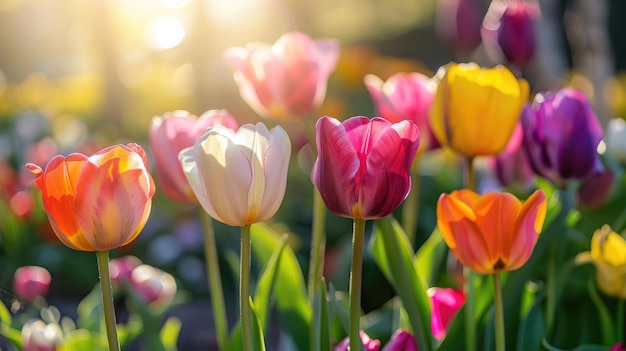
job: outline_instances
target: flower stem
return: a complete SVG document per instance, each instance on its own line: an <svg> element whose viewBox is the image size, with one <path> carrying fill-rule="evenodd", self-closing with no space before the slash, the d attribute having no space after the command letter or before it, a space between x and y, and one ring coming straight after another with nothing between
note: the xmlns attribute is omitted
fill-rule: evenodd
<svg viewBox="0 0 626 351"><path fill-rule="evenodd" d="M419 207L420 181L420 177L418 171L418 161L419 157L416 157L411 168L411 176L412 184L411 189L404 203L402 210L402 219L403 227L411 244L415 246L415 236Z"/></svg>
<svg viewBox="0 0 626 351"><path fill-rule="evenodd" d="M313 221L311 239L311 248L309 268L308 285L308 294L309 300L311 303L314 299L315 294L319 288L319 284L322 277L324 263L323 258L325 250L325 239L324 228L326 211L325 213L325 205L319 192L315 187L313 198Z"/></svg>
<svg viewBox="0 0 626 351"><path fill-rule="evenodd" d="M251 253L250 230L250 225L245 225L241 227L241 247L240 270L240 313L242 329L243 351L249 351L253 350L250 314L249 296L250 274L250 261Z"/></svg>
<svg viewBox="0 0 626 351"><path fill-rule="evenodd" d="M204 244L205 262L207 270L212 306L214 320L216 328L218 346L220 350L225 350L227 345L228 337L227 320L222 285L219 266L218 256L214 230L212 220L203 210L201 214L203 227Z"/></svg>
<svg viewBox="0 0 626 351"><path fill-rule="evenodd" d="M500 273L493 273L494 291L495 317L496 347L496 351L505 351L505 328L504 319L503 304L501 284L500 277Z"/></svg>
<svg viewBox="0 0 626 351"><path fill-rule="evenodd" d="M474 277L474 273L467 267L463 267L464 281L464 289L466 294L465 311L465 327L466 351L476 351L476 322L474 317L475 313L475 300ZM468 157L467 160L466 187L474 192L475 189L475 178L474 157Z"/></svg>
<svg viewBox="0 0 626 351"><path fill-rule="evenodd" d="M108 351L119 351L120 349L117 333L117 329L111 282L109 268L109 250L105 251L97 251L97 260L100 279L105 325L108 343Z"/></svg>
<svg viewBox="0 0 626 351"><path fill-rule="evenodd" d="M617 326L616 330L617 334L617 340L620 341L625 341L626 339L624 320L625 308L624 310L625 300L621 298L618 298L617 309Z"/></svg>
<svg viewBox="0 0 626 351"><path fill-rule="evenodd" d="M364 241L364 236L366 221L361 219L354 219L353 228L353 248L349 292L349 328L350 350L362 350L362 343L360 337L361 293L362 275L362 261Z"/></svg>

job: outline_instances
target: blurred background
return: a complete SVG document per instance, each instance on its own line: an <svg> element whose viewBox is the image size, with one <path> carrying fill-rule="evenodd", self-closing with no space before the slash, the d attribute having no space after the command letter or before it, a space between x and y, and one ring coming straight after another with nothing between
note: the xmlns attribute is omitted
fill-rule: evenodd
<svg viewBox="0 0 626 351"><path fill-rule="evenodd" d="M486 66L502 63L481 41L480 27L491 1L474 0L453 17L456 0L283 0L0 0L0 289L9 292L14 269L23 265L41 265L51 270L53 278L51 296L59 301L81 299L97 281L95 258L91 253L76 252L57 244L23 164L31 161L43 167L53 155L79 151L88 154L113 143L137 142L147 148L148 128L152 117L174 110L187 110L196 115L210 109L227 109L243 124L261 119L242 101L222 53L228 48L254 42L273 43L282 33L298 29L314 38L331 37L341 40L342 50L337 70L330 77L327 97L319 113L343 119L355 115L373 116L375 111L362 79L369 72L386 79L394 73L415 71L433 75L440 66L452 61L473 61ZM544 0L536 2L542 13L536 20L537 51L529 65L514 72L528 79L534 92L571 85L588 92L603 123L614 117L626 117L626 2L619 0ZM177 206L156 190L155 204L149 223L137 242L112 255L132 254L175 275L180 287L202 302L208 298L197 209ZM312 186L306 173L297 169L288 186L286 202L276 220L297 235L290 237L305 270L308 258ZM341 271L349 246L351 222L331 216L328 226L328 275L338 274L338 289L347 289L347 270ZM420 213L418 241L425 239L435 226L434 203L441 191L458 187L460 180L452 176L425 179L423 201L428 204ZM238 232L217 223L222 267L227 282L238 250ZM364 282L378 288L380 293L364 295L364 309L373 309L387 300L392 291L374 272ZM231 281L224 286L235 294L236 282ZM367 272L373 272L375 265L365 262ZM440 182L431 188L428 182Z"/></svg>

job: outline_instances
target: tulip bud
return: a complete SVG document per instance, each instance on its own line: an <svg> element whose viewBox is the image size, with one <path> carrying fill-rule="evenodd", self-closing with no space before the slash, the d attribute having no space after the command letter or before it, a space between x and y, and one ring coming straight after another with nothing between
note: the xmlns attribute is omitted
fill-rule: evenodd
<svg viewBox="0 0 626 351"><path fill-rule="evenodd" d="M162 306L168 306L173 300L176 294L177 286L175 279L171 274L146 264L142 264L133 269L130 278L130 282L134 292L138 295L148 304Z"/></svg>
<svg viewBox="0 0 626 351"><path fill-rule="evenodd" d="M434 337L439 340L444 340L448 327L464 303L466 298L465 293L461 290L449 288L429 288L427 292L431 301L431 329Z"/></svg>
<svg viewBox="0 0 626 351"><path fill-rule="evenodd" d="M110 276L113 286L120 288L124 286L124 284L130 282L131 273L134 269L142 263L139 258L131 255L126 256L110 260L109 262Z"/></svg>
<svg viewBox="0 0 626 351"><path fill-rule="evenodd" d="M380 340L372 340L362 329L360 332L360 338L363 345L365 351L380 351ZM350 342L349 337L345 337L334 349L334 351L348 351Z"/></svg>
<svg viewBox="0 0 626 351"><path fill-rule="evenodd" d="M62 331L58 324L47 324L42 320L37 319L28 321L22 328L21 333L22 347L24 351L53 351L57 350L57 347L61 345L63 338Z"/></svg>
<svg viewBox="0 0 626 351"><path fill-rule="evenodd" d="M417 344L413 335L412 335L407 331L403 329L399 329L394 333L388 342L381 351L417 351Z"/></svg>
<svg viewBox="0 0 626 351"><path fill-rule="evenodd" d="M558 186L565 187L572 181L583 179L593 172L604 169L596 149L603 136L602 128L588 98L583 92L568 87L554 93L550 92L536 95L532 104L525 107L521 116L524 137L523 144L532 167L537 174L551 181Z"/></svg>
<svg viewBox="0 0 626 351"><path fill-rule="evenodd" d="M17 269L14 274L13 289L15 295L24 301L30 303L34 301L36 297L46 297L48 293L51 281L51 273L45 268L37 266L25 266Z"/></svg>

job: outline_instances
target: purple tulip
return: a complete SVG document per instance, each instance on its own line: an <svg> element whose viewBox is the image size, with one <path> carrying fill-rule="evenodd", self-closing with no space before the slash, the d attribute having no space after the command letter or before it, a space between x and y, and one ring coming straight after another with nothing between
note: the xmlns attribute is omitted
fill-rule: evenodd
<svg viewBox="0 0 626 351"><path fill-rule="evenodd" d="M562 186L567 186L570 181L583 179L594 171L598 171L604 169L596 149L603 136L602 128L586 95L580 91L571 88L567 88L553 93L537 94L532 105L526 105L522 112L521 121L524 133L523 144L535 173L546 178L556 184Z"/></svg>
<svg viewBox="0 0 626 351"><path fill-rule="evenodd" d="M577 190L577 198L579 206L586 209L595 209L603 205L610 197L615 178L614 173L608 169L592 172L589 176L584 179Z"/></svg>
<svg viewBox="0 0 626 351"><path fill-rule="evenodd" d="M437 8L435 22L436 20L436 30L440 37L451 45L456 52L466 54L470 53L477 47L481 40L480 29L484 10L478 0L437 0L436 4Z"/></svg>
<svg viewBox="0 0 626 351"><path fill-rule="evenodd" d="M524 193L532 189L534 182L534 172L528 160L526 153L522 147L523 131L521 124L518 124L510 138L508 143L504 150L495 157L489 158L489 164L493 170L497 178L500 185Z"/></svg>
<svg viewBox="0 0 626 351"><path fill-rule="evenodd" d="M361 116L352 117L341 123L334 118L325 116L317 121L317 141L318 157L314 166L312 180L329 210L339 216L356 219L377 219L386 216L396 209L406 197L411 188L410 169L418 148L420 133L416 124L411 121L405 120L395 124L378 117L371 119Z"/></svg>
<svg viewBox="0 0 626 351"><path fill-rule="evenodd" d="M382 351L416 351L418 350L416 342L414 336L410 334L410 333L403 329L398 329L392 336L389 341L385 346Z"/></svg>

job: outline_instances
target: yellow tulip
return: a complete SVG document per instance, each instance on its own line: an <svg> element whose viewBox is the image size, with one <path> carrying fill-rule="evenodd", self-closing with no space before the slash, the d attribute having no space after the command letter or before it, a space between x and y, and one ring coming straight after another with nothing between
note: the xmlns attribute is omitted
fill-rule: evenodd
<svg viewBox="0 0 626 351"><path fill-rule="evenodd" d="M583 263L589 262L593 263L596 269L596 279L598 286L606 295L616 297L622 299L626 299L626 241L623 237L612 230L609 225L605 225L594 232L591 242L591 250L577 255L576 262Z"/></svg>
<svg viewBox="0 0 626 351"><path fill-rule="evenodd" d="M484 155L495 155L504 149L519 119L521 111L529 96L529 85L525 80L516 78L505 66L498 66L489 69L480 67L474 63L446 65L440 69L437 76L441 76L431 111L431 127L434 134L441 144L466 157L472 157Z"/></svg>

